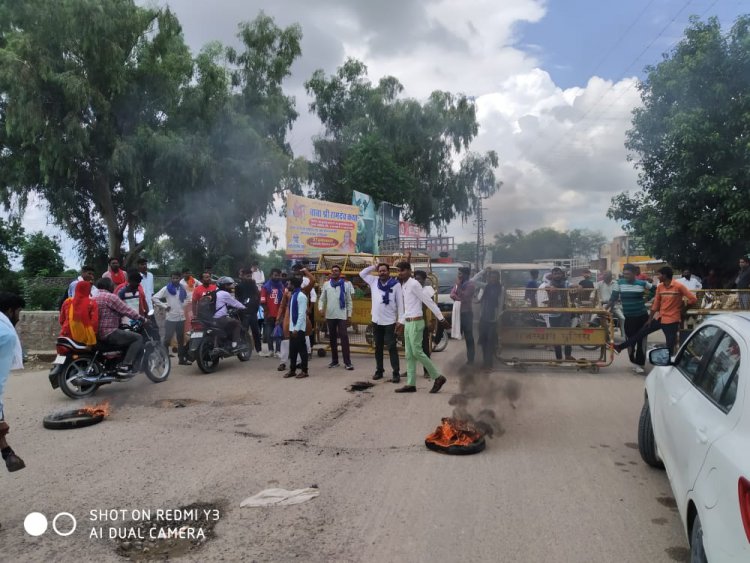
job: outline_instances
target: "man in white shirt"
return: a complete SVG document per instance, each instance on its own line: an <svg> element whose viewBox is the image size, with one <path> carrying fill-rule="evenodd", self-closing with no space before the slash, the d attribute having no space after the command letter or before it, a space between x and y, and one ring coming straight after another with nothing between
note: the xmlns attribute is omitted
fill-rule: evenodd
<svg viewBox="0 0 750 563"><path fill-rule="evenodd" d="M681 277L676 280L678 282L682 284L690 290L694 292L694 291L702 289L702 284L699 278L693 275L689 269L684 269Z"/></svg>
<svg viewBox="0 0 750 563"><path fill-rule="evenodd" d="M372 379L379 380L383 378L384 370L384 347L388 346L392 375L391 383L400 383L400 365L397 347L397 340L395 330L398 319L402 316L403 298L401 291L401 286L397 278L391 276L388 264L381 263L364 268L358 275L371 287L371 312L375 344L376 371Z"/></svg>
<svg viewBox="0 0 750 563"><path fill-rule="evenodd" d="M94 286L95 272L94 268L85 264L81 269L81 275L69 284L67 295L71 298L74 296L75 288L79 281L87 281L92 284L90 296L95 297L98 293L98 289Z"/></svg>
<svg viewBox="0 0 750 563"><path fill-rule="evenodd" d="M137 268L142 277L141 284L143 288L147 305L149 311L153 309L154 279L153 274L147 270L147 261L144 257L137 260Z"/></svg>
<svg viewBox="0 0 750 563"><path fill-rule="evenodd" d="M615 290L619 291L618 283L613 278L612 271L605 271L602 276L602 280L595 284L596 300L595 306L608 306L613 292ZM616 302L611 309L612 314L619 320L620 334L625 337L624 327L625 325L625 319L622 306L619 302Z"/></svg>
<svg viewBox="0 0 750 563"><path fill-rule="evenodd" d="M258 262L255 262L251 264L252 278L256 283L259 289L265 282L265 278L264 274L262 270L260 270Z"/></svg>
<svg viewBox="0 0 750 563"><path fill-rule="evenodd" d="M164 309L166 313L164 340L164 344L169 350L173 336L175 337L178 345L178 356L180 365L191 365L187 357L187 350L185 344L185 318L184 305L188 297L188 293L181 283L181 273L172 271L170 282L152 297L154 306Z"/></svg>
<svg viewBox="0 0 750 563"><path fill-rule="evenodd" d="M330 279L324 283L318 302L319 311L324 315L327 325L331 349L332 362L327 367L332 368L339 366L338 357L338 340L340 339L343 358L346 370L354 370L350 356L350 344L347 329L351 324L351 319L353 311L353 285L341 277L341 268L337 265L332 265Z"/></svg>
<svg viewBox="0 0 750 563"><path fill-rule="evenodd" d="M428 371L434 383L430 393L437 393L445 383L446 379L422 349L422 341L425 324L422 309L422 305L426 305L444 327L449 325L435 303L424 293L422 285L415 279L411 277L412 271L410 262L400 262L397 266L401 283L404 305L397 327L397 333L404 332L407 366L407 385L395 390L399 393L407 393L416 392L416 366L417 362L421 363Z"/></svg>

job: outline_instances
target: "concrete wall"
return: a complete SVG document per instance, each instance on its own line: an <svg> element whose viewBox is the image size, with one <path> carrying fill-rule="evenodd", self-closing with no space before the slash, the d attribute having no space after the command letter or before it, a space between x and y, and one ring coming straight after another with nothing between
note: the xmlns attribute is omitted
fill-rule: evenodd
<svg viewBox="0 0 750 563"><path fill-rule="evenodd" d="M55 349L56 338L60 330L60 326L58 321L59 313L56 311L22 311L19 323L16 327L24 349L26 353L49 352L53 352Z"/></svg>

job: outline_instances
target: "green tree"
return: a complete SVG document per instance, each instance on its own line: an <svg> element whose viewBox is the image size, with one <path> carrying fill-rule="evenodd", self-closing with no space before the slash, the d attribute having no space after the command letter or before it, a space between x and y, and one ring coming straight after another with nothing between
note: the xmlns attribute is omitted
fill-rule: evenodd
<svg viewBox="0 0 750 563"><path fill-rule="evenodd" d="M11 270L11 263L19 254L24 241L24 230L20 222L17 218L4 219L0 217L0 287L5 291L9 291L18 293L21 289L17 273Z"/></svg>
<svg viewBox="0 0 750 563"><path fill-rule="evenodd" d="M35 277L56 276L62 273L65 269L65 265L61 255L61 250L59 240L50 237L41 232L35 232L28 236L21 247L23 272L26 277Z"/></svg>
<svg viewBox="0 0 750 563"><path fill-rule="evenodd" d="M455 258L459 261L463 261L474 262L476 259L476 252L477 246L475 242L465 242L463 243L459 243L456 247Z"/></svg>
<svg viewBox="0 0 750 563"><path fill-rule="evenodd" d="M462 160L459 171L453 168L454 158L466 150L478 131L475 106L466 96L457 96L447 92L435 91L424 104L412 99L399 98L403 88L395 77L383 77L375 86L367 79L367 67L357 60L349 59L329 78L319 69L306 83L307 91L314 99L309 108L322 120L326 132L313 141L315 155L310 165L310 180L317 196L330 201L350 203L354 189L370 194L377 202L386 201L402 206L408 219L426 228L444 226L456 217L466 219L473 212L475 191L480 187L490 196L499 186L493 174L499 160L493 151L482 156L469 154Z"/></svg>
<svg viewBox="0 0 750 563"><path fill-rule="evenodd" d="M704 23L694 18L680 43L658 65L647 68L647 78L639 85L643 106L635 110L626 144L639 170L639 192L618 194L613 200L607 216L623 222L626 230L638 236L651 254L668 260L678 266L688 266L701 270L710 267L736 268L736 257L748 251L750 242L750 206L746 197L750 186L750 95L750 15L738 19L727 35L723 34L717 19L713 18Z"/></svg>

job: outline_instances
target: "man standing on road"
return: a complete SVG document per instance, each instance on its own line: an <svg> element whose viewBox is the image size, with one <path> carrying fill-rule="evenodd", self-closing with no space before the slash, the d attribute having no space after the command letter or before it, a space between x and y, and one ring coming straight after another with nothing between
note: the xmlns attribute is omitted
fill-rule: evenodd
<svg viewBox="0 0 750 563"><path fill-rule="evenodd" d="M190 329L193 315L192 300L194 290L197 284L197 280L192 275L190 269L184 268L182 272L182 277L180 284L185 290L187 296L183 306L185 318L185 323L186 331Z"/></svg>
<svg viewBox="0 0 750 563"><path fill-rule="evenodd" d="M286 298L289 303L289 313L287 325L289 336L289 352L290 370L282 377L287 378L295 377L300 379L308 377L308 350L306 341L308 297L302 289L302 279L297 275L293 275L289 282L290 295ZM298 358L301 371L297 374Z"/></svg>
<svg viewBox="0 0 750 563"><path fill-rule="evenodd" d="M137 268L142 277L141 284L143 288L146 301L149 311L153 309L153 304L152 297L154 293L154 277L152 273L148 271L148 263L146 258L139 258L137 261Z"/></svg>
<svg viewBox="0 0 750 563"><path fill-rule="evenodd" d="M332 360L328 367L333 368L339 366L337 345L340 338L341 348L346 370L353 370L354 368L351 362L349 337L346 329L351 325L351 319L353 311L353 286L341 276L341 269L337 264L331 267L330 279L323 285L318 303L319 311L324 314L326 320L330 342Z"/></svg>
<svg viewBox="0 0 750 563"><path fill-rule="evenodd" d="M98 291L93 284L95 276L95 271L93 267L84 264L81 269L81 273L78 278L70 283L68 287L67 294L69 298L73 298L75 293L75 286L81 281L88 281L91 285L91 297L95 297Z"/></svg>
<svg viewBox="0 0 750 563"><path fill-rule="evenodd" d="M743 309L750 309L750 282L750 257L744 256L739 259L739 267L740 269L736 278L731 287L740 290L745 290L740 292L739 297L740 307Z"/></svg>
<svg viewBox="0 0 750 563"><path fill-rule="evenodd" d="M181 276L179 272L172 272L169 283L153 296L153 304L157 307L164 309L166 313L164 340L165 347L169 350L173 336L177 339L178 351L179 365L191 365L187 357L187 350L185 344L185 325L184 304L187 298L187 292L180 282Z"/></svg>
<svg viewBox="0 0 750 563"><path fill-rule="evenodd" d="M239 301L246 307L242 318L243 326L252 334L253 342L256 353L260 353L262 349L261 337L259 329L258 318L258 312L260 305L260 291L253 277L253 273L250 268L245 268L240 271L240 281L235 290L235 297Z"/></svg>
<svg viewBox="0 0 750 563"><path fill-rule="evenodd" d="M649 320L648 311L646 307L646 292L650 290L652 286L650 282L637 279L637 268L632 264L624 264L622 277L617 281L611 293L607 306L608 310L615 311L619 303L625 318L623 326L624 332L627 339L634 338ZM630 362L636 366L632 370L637 374L644 374L646 341L645 337L635 340L627 347Z"/></svg>
<svg viewBox="0 0 750 563"><path fill-rule="evenodd" d="M587 269L582 272L583 279L579 281L578 285L581 289L579 292L579 300L582 301L587 302L591 301L593 291L590 291L595 289L595 285L591 278L592 275L590 270Z"/></svg>
<svg viewBox="0 0 750 563"><path fill-rule="evenodd" d="M478 331L479 337L479 344L482 348L483 356L483 368L488 371L492 370L498 343L498 334L497 329L498 321L503 309L504 297L503 287L500 281L500 272L489 267L472 278L477 287L483 290L480 300L480 314Z"/></svg>
<svg viewBox="0 0 750 563"><path fill-rule="evenodd" d="M400 367L395 330L396 324L402 313L403 299L401 292L401 287L396 277L391 277L389 264L381 263L364 268L359 275L371 287L371 309L375 346L376 370L372 380L381 380L384 375L384 347L388 346L392 375L392 383L400 383ZM377 270L377 277L372 271Z"/></svg>
<svg viewBox="0 0 750 563"><path fill-rule="evenodd" d="M570 284L566 279L565 272L559 267L555 267L550 271L549 280L540 285L540 289L545 289L547 293L549 301L549 307L556 308L571 308L571 302L569 292ZM571 316L569 312L559 312L548 313L549 323L551 327L565 327L567 328L571 326ZM564 346L564 359L567 361L577 361L572 355L572 346ZM563 348L559 345L554 347L555 355L557 360L563 360Z"/></svg>
<svg viewBox="0 0 750 563"><path fill-rule="evenodd" d="M476 287L470 278L470 268L462 266L459 270L457 282L451 291L450 295L452 300L461 302L460 327L465 339L468 365L473 365L475 357L475 345L473 333L473 304L472 302Z"/></svg>
<svg viewBox="0 0 750 563"><path fill-rule="evenodd" d="M127 279L125 271L120 268L120 264L118 259L113 257L109 259L109 267L107 271L101 276L104 278L108 278L112 280L114 286L116 287L125 283L126 283Z"/></svg>
<svg viewBox="0 0 750 563"><path fill-rule="evenodd" d="M9 432L9 426L5 420L4 404L3 400L5 387L11 370L23 369L23 355L20 341L16 332L15 327L19 320L21 310L25 305L24 299L17 295L6 292L0 292L0 452L9 472L17 471L25 467L25 463L12 449L6 441L6 436Z"/></svg>
<svg viewBox="0 0 750 563"><path fill-rule="evenodd" d="M604 271L602 280L597 283L595 287L596 295L596 305L606 308L610 307L610 301L613 293L618 287L618 282L613 280L613 276L611 271ZM618 302L615 302L611 309L611 313L619 320L619 325L621 336L625 339L625 317L622 309L622 305Z"/></svg>
<svg viewBox="0 0 750 563"><path fill-rule="evenodd" d="M618 353L622 350L635 344L638 340L651 333L662 330L666 338L667 347L672 355L676 352L677 340L684 299L689 306L697 302L697 297L683 285L673 280L673 269L665 266L658 271L661 283L657 286L655 298L646 325L634 336L628 338L625 342L614 346L614 350ZM659 318L655 319L658 313Z"/></svg>
<svg viewBox="0 0 750 563"><path fill-rule="evenodd" d="M426 305L444 327L449 327L448 323L435 303L426 296L420 283L415 279L411 277L412 271L410 262L401 262L397 265L404 303L402 315L397 325L397 333L404 332L407 366L407 385L395 390L398 393L409 393L416 392L416 366L417 362L421 363L428 371L434 383L430 393L438 393L447 380L422 349L422 338L425 324L421 306Z"/></svg>
<svg viewBox="0 0 750 563"><path fill-rule="evenodd" d="M98 339L114 346L127 348L124 358L118 371L117 375L123 378L128 378L134 375L132 367L143 340L141 335L133 331L119 329L122 317L127 317L134 320L146 321L138 312L127 305L118 297L111 292L115 289L110 278L102 278L97 282L98 294L94 299L97 303L99 316Z"/></svg>
<svg viewBox="0 0 750 563"><path fill-rule="evenodd" d="M682 277L678 278L676 281L682 284L689 290L694 292L694 291L702 289L702 284L700 279L693 275L689 269L685 268L682 273Z"/></svg>
<svg viewBox="0 0 750 563"><path fill-rule="evenodd" d="M274 338L273 334L277 321L280 305L284 294L285 284L282 280L282 271L278 268L271 269L271 279L266 282L262 287L261 292L261 305L264 310L264 340L268 346L268 353L259 352L259 356L264 357L280 357L280 353L281 339Z"/></svg>
<svg viewBox="0 0 750 563"><path fill-rule="evenodd" d="M260 270L258 262L253 262L250 269L252 278L255 282L258 288L262 287L266 280L264 274L262 270Z"/></svg>

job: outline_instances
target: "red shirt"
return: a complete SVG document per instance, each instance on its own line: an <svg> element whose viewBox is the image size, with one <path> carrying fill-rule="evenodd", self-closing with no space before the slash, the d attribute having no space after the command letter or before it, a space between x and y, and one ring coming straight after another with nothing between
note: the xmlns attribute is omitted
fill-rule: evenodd
<svg viewBox="0 0 750 563"><path fill-rule="evenodd" d="M267 282L263 287L261 291L261 303L264 307L265 316L268 318L278 318L279 311L284 292L283 284L281 284L281 291L274 287L273 287Z"/></svg>
<svg viewBox="0 0 750 563"><path fill-rule="evenodd" d="M197 307L198 303L203 295L209 292L217 290L217 286L212 283L207 287L202 284L198 285L193 291L192 298L192 305L193 315L197 317Z"/></svg>
<svg viewBox="0 0 750 563"><path fill-rule="evenodd" d="M123 284L127 282L127 276L124 270L120 269L116 273L109 269L103 274L102 277L111 279L116 287Z"/></svg>

